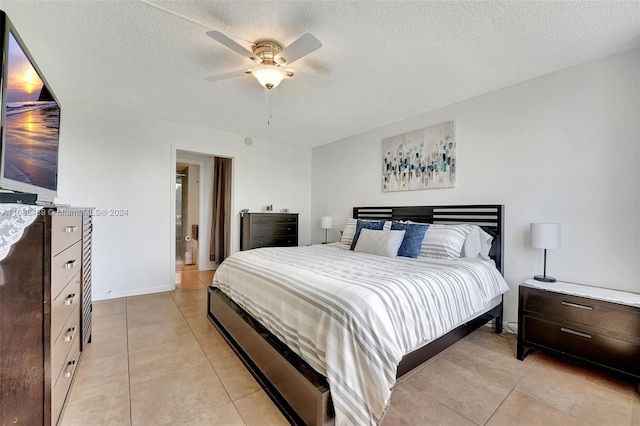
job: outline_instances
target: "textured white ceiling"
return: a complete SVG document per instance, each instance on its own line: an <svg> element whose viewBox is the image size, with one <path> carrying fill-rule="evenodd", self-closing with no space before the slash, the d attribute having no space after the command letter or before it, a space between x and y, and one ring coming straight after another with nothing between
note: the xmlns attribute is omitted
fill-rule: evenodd
<svg viewBox="0 0 640 426"><path fill-rule="evenodd" d="M640 1L283 1L174 1L146 0L96 1L50 1L0 0L0 7L7 12L60 100L75 100L111 105L179 122L202 125L254 137L305 146L316 146L567 67L640 46ZM206 82L203 77L249 68L254 64L205 35L212 28L240 40L276 39L286 46L308 31L323 43L323 47L295 63L293 68L330 78L333 82L329 88L318 88L293 77L283 82L274 95L272 124L267 126L267 108L263 90L251 75L218 82Z"/></svg>

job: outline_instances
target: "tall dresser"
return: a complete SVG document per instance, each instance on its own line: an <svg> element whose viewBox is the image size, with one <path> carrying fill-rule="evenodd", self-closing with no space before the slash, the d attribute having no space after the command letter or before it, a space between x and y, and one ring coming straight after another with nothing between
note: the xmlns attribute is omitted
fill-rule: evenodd
<svg viewBox="0 0 640 426"><path fill-rule="evenodd" d="M244 213L241 217L241 240L240 249L245 250L263 247L294 246L298 245L298 213Z"/></svg>
<svg viewBox="0 0 640 426"><path fill-rule="evenodd" d="M83 260L87 254L90 260L91 246L85 243L83 216L91 214L88 210L65 208L47 208L40 211L34 222L25 229L23 235L10 249L7 255L0 263L0 425L22 424L29 425L57 425L80 359L86 326L90 319L85 317L85 311L91 312L91 294L83 294L84 273L90 274L90 266L83 271L83 265L91 265Z"/></svg>

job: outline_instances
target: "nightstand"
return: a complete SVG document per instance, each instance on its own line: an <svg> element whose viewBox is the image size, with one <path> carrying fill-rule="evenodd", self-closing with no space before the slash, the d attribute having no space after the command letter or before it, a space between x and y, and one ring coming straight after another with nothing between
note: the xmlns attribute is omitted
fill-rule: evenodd
<svg viewBox="0 0 640 426"><path fill-rule="evenodd" d="M564 282L546 283L530 279L519 286L517 358L522 361L527 354L527 348L540 349L579 361L613 370L640 379L640 294Z"/></svg>

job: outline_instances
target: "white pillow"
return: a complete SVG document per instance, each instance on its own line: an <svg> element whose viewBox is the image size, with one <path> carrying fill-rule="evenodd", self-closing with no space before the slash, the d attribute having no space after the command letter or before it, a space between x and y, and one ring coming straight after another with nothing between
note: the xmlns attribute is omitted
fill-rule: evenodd
<svg viewBox="0 0 640 426"><path fill-rule="evenodd" d="M354 250L355 251L395 258L404 238L405 232L404 230L373 230L362 228Z"/></svg>
<svg viewBox="0 0 640 426"><path fill-rule="evenodd" d="M341 243L351 245L353 239L355 235L357 224L357 219L351 218L347 218L345 224L340 240ZM390 230L392 221L385 221L383 229L386 230Z"/></svg>
<svg viewBox="0 0 640 426"><path fill-rule="evenodd" d="M490 260L489 254L491 247L493 237L478 226L474 225L470 225L470 230L466 237L461 255L466 258Z"/></svg>
<svg viewBox="0 0 640 426"><path fill-rule="evenodd" d="M460 259L462 251L467 234L470 232L470 225L453 225L429 224L429 226L423 240L420 251L418 256L439 259Z"/></svg>
<svg viewBox="0 0 640 426"><path fill-rule="evenodd" d="M340 240L341 243L351 245L353 239L355 235L357 223L357 220L352 218L347 218L345 224Z"/></svg>

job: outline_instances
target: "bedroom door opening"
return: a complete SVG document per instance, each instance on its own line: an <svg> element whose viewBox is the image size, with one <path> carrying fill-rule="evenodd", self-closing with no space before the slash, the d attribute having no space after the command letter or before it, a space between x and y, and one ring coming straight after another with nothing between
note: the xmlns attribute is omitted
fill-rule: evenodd
<svg viewBox="0 0 640 426"><path fill-rule="evenodd" d="M232 167L234 162L233 158L224 158L212 154L176 149L171 172L171 213L173 221L171 225L172 242L170 251L171 267L171 279L174 284L189 285L210 285L212 273L223 258L230 253L233 227L236 225L231 214L233 203Z"/></svg>

